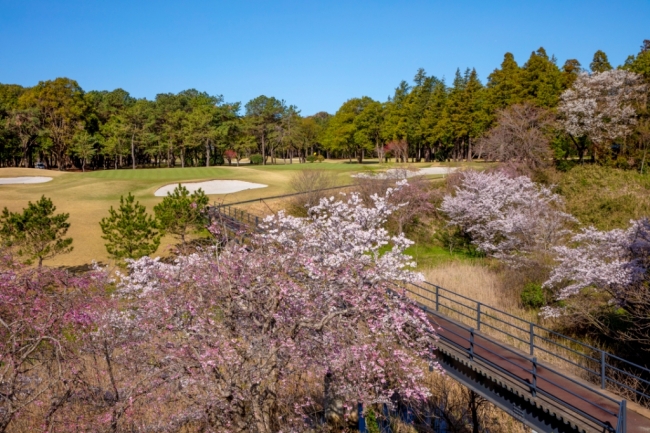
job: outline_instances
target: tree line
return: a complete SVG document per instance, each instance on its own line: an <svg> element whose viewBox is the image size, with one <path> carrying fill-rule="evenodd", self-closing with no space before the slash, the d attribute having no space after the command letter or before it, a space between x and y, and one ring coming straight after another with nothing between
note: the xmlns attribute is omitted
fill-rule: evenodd
<svg viewBox="0 0 650 433"><path fill-rule="evenodd" d="M134 98L124 89L84 92L76 81L66 78L44 81L30 88L0 83L0 166L33 167L36 162L61 169L75 167L85 170L88 165L94 168L200 166L239 163L243 157L262 164L285 160L313 161L315 153L327 157L356 159L360 163L368 156L416 161L491 159L568 159L585 157L626 167L644 168L650 137L650 123L647 105L650 77L650 40L645 40L638 54L629 56L624 64L614 69L603 51L597 51L587 70L575 59L569 59L559 68L556 58L539 47L521 67L511 53L506 53L502 63L482 83L475 69L458 70L451 84L419 69L411 84L403 80L386 102L380 102L366 96L347 100L333 115L323 112L304 117L298 108L274 97L260 96L243 105L239 102L227 103L221 95L214 96L192 89L176 93L159 94L152 100ZM503 142L513 142L514 156L503 150Z"/></svg>
<svg viewBox="0 0 650 433"><path fill-rule="evenodd" d="M639 53L628 57L624 64L614 69L603 51L596 51L588 70L577 60L569 59L559 68L556 58L548 55L544 48L534 51L521 67L511 53L506 53L500 66L489 75L485 84L481 82L475 69L457 70L450 87L444 79L429 75L422 69L418 70L411 84L403 80L385 103L367 97L355 98L346 101L329 121L322 140L326 148L340 156L353 155L360 163L365 155L376 154L380 159L390 155L403 162L410 157L413 161L490 159L494 160L523 159L561 159L590 157L605 161L620 160L637 165L644 161L648 140L648 121L647 98L650 80L650 40L645 40Z"/></svg>
<svg viewBox="0 0 650 433"><path fill-rule="evenodd" d="M38 162L61 170L76 167L85 170L88 165L97 168L145 167L206 166L237 162L244 157L260 153L263 164L278 158L297 157L304 161L315 142L315 137L324 117L319 115L303 118L297 108L273 97L260 96L245 104L245 115L240 115L241 103L226 103L221 95L215 96L192 89L175 94L159 94L152 100L134 98L124 89L84 92L77 82L68 78L58 78L27 89L17 85L0 85L0 166L33 167Z"/></svg>

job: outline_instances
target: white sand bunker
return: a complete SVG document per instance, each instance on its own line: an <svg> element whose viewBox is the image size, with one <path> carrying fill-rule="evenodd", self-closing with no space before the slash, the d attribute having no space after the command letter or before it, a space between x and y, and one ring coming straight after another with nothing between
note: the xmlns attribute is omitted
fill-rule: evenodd
<svg viewBox="0 0 650 433"><path fill-rule="evenodd" d="M0 178L0 185L19 184L32 184L43 183L51 181L52 179L51 177L37 176L26 176L24 177L16 177Z"/></svg>
<svg viewBox="0 0 650 433"><path fill-rule="evenodd" d="M190 183L180 183L191 192L195 192L200 188L207 194L228 194L251 189L266 188L268 185L236 180L214 180L210 181ZM154 193L155 196L162 197L166 196L168 192L170 193L177 187L178 183L166 185L160 188Z"/></svg>
<svg viewBox="0 0 650 433"><path fill-rule="evenodd" d="M453 167L426 167L418 170L398 169L389 169L384 172L374 173L360 173L351 177L378 179L403 179L418 176L433 175L437 175L441 174L445 175L451 173L457 169Z"/></svg>

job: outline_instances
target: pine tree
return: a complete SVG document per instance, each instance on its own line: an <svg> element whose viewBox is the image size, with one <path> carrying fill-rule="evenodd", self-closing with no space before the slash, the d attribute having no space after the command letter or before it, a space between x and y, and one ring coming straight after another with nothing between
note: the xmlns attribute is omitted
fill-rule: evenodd
<svg viewBox="0 0 650 433"><path fill-rule="evenodd" d="M146 207L135 202L135 198L130 192L125 200L123 196L120 197L120 207L115 211L111 205L109 212L111 216L101 219L100 224L103 234L102 238L107 241L106 246L109 255L118 260L127 258L136 259L154 253L160 245L160 234L156 220L146 213Z"/></svg>
<svg viewBox="0 0 650 433"><path fill-rule="evenodd" d="M154 211L160 227L165 233L171 234L179 239L184 248L186 244L186 236L192 231L200 230L207 221L202 211L209 202L208 198L202 190L200 189L190 194L186 187L179 184L172 192L167 194L163 201L154 207Z"/></svg>
<svg viewBox="0 0 650 433"><path fill-rule="evenodd" d="M613 69L611 65L608 60L606 53L601 50L597 50L594 55L592 63L590 65L591 72L598 73L606 71Z"/></svg>
<svg viewBox="0 0 650 433"><path fill-rule="evenodd" d="M68 222L69 214L54 214L56 208L50 199L43 196L35 203L29 202L27 208L23 209L23 213L12 213L5 207L0 218L0 234L8 246L18 248L18 254L27 257L27 263L31 263L35 260L39 261L37 266L42 266L43 261L60 254L69 253L72 249L73 238L64 238L70 226Z"/></svg>

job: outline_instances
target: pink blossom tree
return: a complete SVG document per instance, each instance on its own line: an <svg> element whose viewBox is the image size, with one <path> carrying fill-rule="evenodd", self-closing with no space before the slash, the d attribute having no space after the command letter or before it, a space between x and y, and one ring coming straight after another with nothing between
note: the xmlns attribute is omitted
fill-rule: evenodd
<svg viewBox="0 0 650 433"><path fill-rule="evenodd" d="M63 271L40 267L33 269L15 263L11 257L5 255L0 260L0 432L6 432L10 425L28 423L25 428L41 428L45 431L49 431L52 421L70 400L80 383L84 368L76 348L76 341L90 328L94 295L90 287L104 284L101 272L79 277L72 276ZM31 425L24 418L30 418L30 410L41 408L42 426Z"/></svg>
<svg viewBox="0 0 650 433"><path fill-rule="evenodd" d="M168 409L153 424L182 426L198 422L205 431L268 432L305 430L305 419L323 411L324 376L329 375L328 392L352 408L358 403L388 403L396 391L406 400L422 400L429 394L422 380L423 369L432 359L435 331L422 311L405 298L396 284L422 278L410 270L413 263L402 251L411 243L402 235L391 237L382 225L397 206L390 204L391 188L384 197L374 196L374 205L366 208L355 193L345 200L325 199L311 209L309 219L291 217L281 213L265 220L266 232L253 238L249 246L231 243L222 248L179 258L175 265L145 258L130 262L130 275L122 277L115 294L122 307L119 320L109 321L111 332L124 333L133 344L121 346L121 351L147 354L150 365L157 365L148 382L142 382L140 395ZM126 422L130 412L124 409L121 422ZM143 337L130 337L134 329Z"/></svg>
<svg viewBox="0 0 650 433"><path fill-rule="evenodd" d="M449 224L467 233L478 250L486 254L506 261L512 264L517 264L534 252L547 252L569 233L567 225L575 221L573 217L562 211L563 200L548 188L534 183L526 176L511 177L501 171L489 173L473 171L468 171L461 174L460 184L456 188L455 194L445 196L440 209L449 219Z"/></svg>

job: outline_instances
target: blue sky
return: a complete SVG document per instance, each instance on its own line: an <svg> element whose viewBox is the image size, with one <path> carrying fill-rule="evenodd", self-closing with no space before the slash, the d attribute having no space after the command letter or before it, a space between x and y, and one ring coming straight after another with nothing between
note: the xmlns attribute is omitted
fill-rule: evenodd
<svg viewBox="0 0 650 433"><path fill-rule="evenodd" d="M85 90L124 88L136 97L154 98L156 94L194 88L213 94L222 94L226 101L247 101L259 95L275 96L299 107L306 116L322 110L334 113L345 100L363 95L384 101L402 79L410 81L418 68L451 81L456 68L476 67L482 81L501 63L504 53L510 50L521 65L541 45L562 64L568 58L576 58L586 67L597 49L605 50L614 66L622 63L629 54L636 54L643 39L650 39L650 0L636 1L526 1L344 1L235 1L61 0L0 0L0 82L31 86L42 80L63 76L76 79Z"/></svg>

